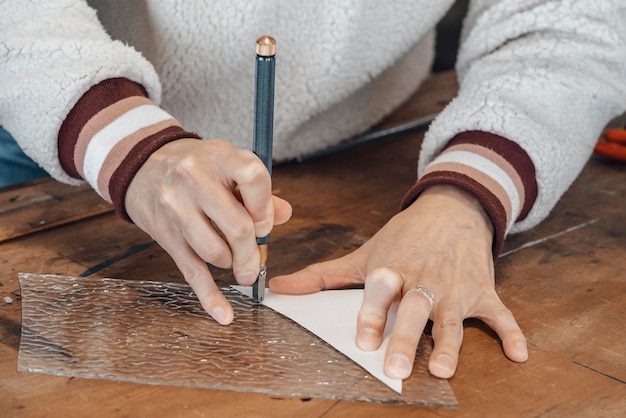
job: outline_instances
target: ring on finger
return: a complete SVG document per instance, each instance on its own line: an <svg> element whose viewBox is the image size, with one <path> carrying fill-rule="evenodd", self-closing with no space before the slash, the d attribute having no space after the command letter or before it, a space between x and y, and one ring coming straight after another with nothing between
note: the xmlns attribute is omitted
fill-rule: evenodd
<svg viewBox="0 0 626 418"><path fill-rule="evenodd" d="M404 296L405 296L412 292L416 292L422 295L426 298L427 298L430 303L430 307L432 311L433 308L435 303L435 297L431 291L425 287L421 285L414 285L406 292Z"/></svg>

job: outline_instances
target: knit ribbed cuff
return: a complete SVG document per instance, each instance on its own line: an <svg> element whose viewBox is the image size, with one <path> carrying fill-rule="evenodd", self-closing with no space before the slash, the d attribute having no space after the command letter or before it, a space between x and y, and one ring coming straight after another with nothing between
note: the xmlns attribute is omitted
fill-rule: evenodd
<svg viewBox="0 0 626 418"><path fill-rule="evenodd" d="M537 186L534 166L529 156L518 144L504 137L481 131L469 131L457 135L449 142L445 150L427 166L422 176L405 196L402 202L402 209L408 207L425 190L430 187L443 184L456 186L473 195L483 207L492 221L494 228L493 254L495 259L500 252L507 233L514 223L523 219L527 216L537 197Z"/></svg>
<svg viewBox="0 0 626 418"><path fill-rule="evenodd" d="M180 138L201 138L196 134L185 131L175 119L148 99L145 90L141 85L124 78L115 78L103 81L89 89L79 100L70 112L61 127L58 139L59 157L62 167L70 176L86 180L104 199L113 203L118 214L124 219L130 221L124 206L126 193L132 179L151 154L167 143Z"/></svg>

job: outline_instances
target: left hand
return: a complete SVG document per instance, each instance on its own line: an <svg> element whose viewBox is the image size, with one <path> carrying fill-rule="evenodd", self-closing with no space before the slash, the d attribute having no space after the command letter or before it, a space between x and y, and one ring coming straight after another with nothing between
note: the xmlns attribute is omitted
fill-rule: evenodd
<svg viewBox="0 0 626 418"><path fill-rule="evenodd" d="M525 337L512 315L496 294L492 250L493 230L491 222L478 202L471 196L453 186L437 186L427 190L409 207L392 218L383 228L361 247L352 253L338 259L313 265L290 275L273 278L269 283L271 290L281 293L301 294L345 287L357 283L365 283L364 298L357 320L357 345L364 350L375 350L380 346L388 311L392 304L399 301L398 312L385 357L384 371L389 377L404 379L411 374L417 346L428 319L433 320L432 334L435 344L429 363L429 371L436 376L449 379L455 372L463 336L463 320L470 317L479 318L496 331L502 341L504 351L509 358L518 362L526 361L528 355ZM429 300L417 291L407 293L413 285L425 286L436 298L432 310Z"/></svg>

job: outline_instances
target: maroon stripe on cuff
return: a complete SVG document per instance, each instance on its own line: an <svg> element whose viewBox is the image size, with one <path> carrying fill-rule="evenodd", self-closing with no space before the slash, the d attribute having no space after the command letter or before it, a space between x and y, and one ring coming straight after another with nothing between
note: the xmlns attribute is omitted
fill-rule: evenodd
<svg viewBox="0 0 626 418"><path fill-rule="evenodd" d="M81 131L88 121L100 111L122 99L133 96L140 96L147 97L147 93L143 86L128 79L124 78L111 78L103 81L91 87L78 101L69 113L63 123L59 131L58 140L58 155L61 165L67 174L75 178L81 178L74 161L74 152L79 135Z"/></svg>
<svg viewBox="0 0 626 418"><path fill-rule="evenodd" d="M475 144L491 150L495 152L508 161L520 177L524 188L524 201L520 209L520 213L516 221L522 220L526 218L536 200L538 192L538 187L536 181L536 174L534 164L526 152L516 143L504 137L491 133L480 131L468 131L456 135L447 145L446 148L460 144Z"/></svg>
<svg viewBox="0 0 626 418"><path fill-rule="evenodd" d="M421 192L431 187L444 184L456 186L470 193L476 198L485 210L490 218L494 227L494 239L492 247L492 251L495 259L501 251L507 229L506 216L506 210L500 201L485 187L480 183L469 177L463 174L447 171L436 171L423 176L420 180L418 180L405 196L402 202L402 209L404 209L412 204L417 198Z"/></svg>
<svg viewBox="0 0 626 418"><path fill-rule="evenodd" d="M150 155L164 145L175 140L183 138L190 138L201 139L200 136L194 133L188 132L177 126L173 126L162 130L144 139L133 147L114 172L109 183L109 191L112 202L119 216L127 221L132 222L125 208L125 199L128 188L135 175L146 161Z"/></svg>

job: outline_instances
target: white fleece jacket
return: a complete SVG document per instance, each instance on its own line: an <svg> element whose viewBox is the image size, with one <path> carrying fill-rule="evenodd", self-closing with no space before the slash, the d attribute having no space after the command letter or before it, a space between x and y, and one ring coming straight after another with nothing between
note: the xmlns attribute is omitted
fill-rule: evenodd
<svg viewBox="0 0 626 418"><path fill-rule="evenodd" d="M457 65L460 87L459 95L432 124L422 147L419 169L421 174L453 136L461 132L471 130L486 131L503 136L519 144L530 157L535 167L539 195L526 219L508 226L511 232L518 232L534 226L544 218L579 174L592 152L594 145L608 121L626 110L626 2L619 0L584 1L570 0L516 0L510 1L474 0L465 21Z"/></svg>
<svg viewBox="0 0 626 418"><path fill-rule="evenodd" d="M105 184L91 166L109 156L80 155L76 174L69 173L60 162L58 144L61 127L91 88L106 80L125 78L143 86L149 99L175 117L169 124L179 125L206 138L221 137L251 149L255 39L266 33L278 39L274 154L277 160L285 160L326 147L369 128L404 101L427 75L432 57L432 29L454 1L400 0L385 2L374 0L350 0L330 2L295 0L232 1L227 2L184 0L135 2L60 0L9 0L0 2L0 123L18 140L24 151L57 179L73 183L84 177L106 198ZM604 124L626 108L626 3L619 0L474 0L466 20L458 64L461 89L458 96L433 123L424 142L419 163L420 180L407 203L429 184L452 183L476 193L490 213L500 236L531 227L543 219L582 169ZM477 131L479 136L462 134Z"/></svg>

